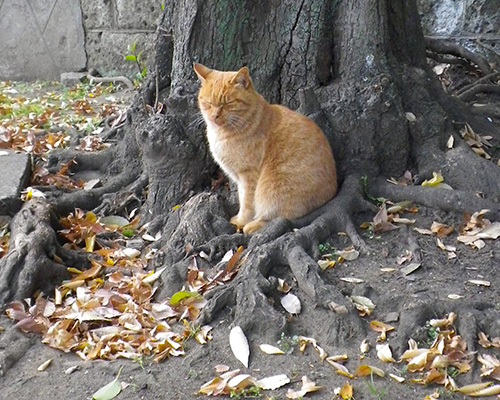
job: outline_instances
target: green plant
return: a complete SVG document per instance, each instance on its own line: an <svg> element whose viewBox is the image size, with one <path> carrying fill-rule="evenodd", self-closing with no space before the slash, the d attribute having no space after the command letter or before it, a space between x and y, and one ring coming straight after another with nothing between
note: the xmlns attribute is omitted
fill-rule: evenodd
<svg viewBox="0 0 500 400"><path fill-rule="evenodd" d="M280 339L277 343L279 348L284 352L287 354L291 354L293 352L294 348L298 346L299 342L299 338L296 336L289 337L283 332L282 331Z"/></svg>
<svg viewBox="0 0 500 400"><path fill-rule="evenodd" d="M368 194L367 183L367 179L368 179L366 175L363 175L361 178L362 185L364 194L365 194L366 198L375 203L379 206L383 205L386 201L386 199L382 197L378 197L378 198L375 197L369 193Z"/></svg>
<svg viewBox="0 0 500 400"><path fill-rule="evenodd" d="M370 376L370 380L364 380L367 385L370 392L375 398L380 400L384 398L385 394L386 394L387 388L380 389L376 387L373 377L373 373L371 373Z"/></svg>
<svg viewBox="0 0 500 400"><path fill-rule="evenodd" d="M134 79L134 84L137 86L144 79L147 74L147 70L146 65L142 57L144 50L137 52L137 41L135 41L128 45L128 54L125 55L125 59L128 61L134 62L138 69L138 71Z"/></svg>
<svg viewBox="0 0 500 400"><path fill-rule="evenodd" d="M260 398L261 396L260 387L259 387L255 385L247 389L243 389L239 391L232 391L230 394L230 398L238 399L247 398Z"/></svg>

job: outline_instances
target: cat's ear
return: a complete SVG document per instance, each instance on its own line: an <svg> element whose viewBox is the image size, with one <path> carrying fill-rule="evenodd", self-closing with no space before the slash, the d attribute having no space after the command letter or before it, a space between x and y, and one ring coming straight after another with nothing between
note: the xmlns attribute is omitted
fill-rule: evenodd
<svg viewBox="0 0 500 400"><path fill-rule="evenodd" d="M201 64L197 63L193 63L193 68L198 77L202 83L206 80L207 75L212 71L211 69Z"/></svg>
<svg viewBox="0 0 500 400"><path fill-rule="evenodd" d="M234 84L242 87L246 89L252 86L252 82L249 73L249 69L246 67L242 67L237 73L237 74L233 79Z"/></svg>

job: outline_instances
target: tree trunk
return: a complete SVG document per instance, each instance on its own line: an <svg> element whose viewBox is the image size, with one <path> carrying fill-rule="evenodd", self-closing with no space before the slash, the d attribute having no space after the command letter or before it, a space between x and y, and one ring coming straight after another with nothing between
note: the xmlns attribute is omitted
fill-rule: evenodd
<svg viewBox="0 0 500 400"><path fill-rule="evenodd" d="M500 173L498 167L476 155L457 134L456 124L467 122L475 129L487 130L498 139L498 130L472 115L464 104L444 94L436 77L426 62L425 44L415 0L355 0L351 1L305 0L181 0L165 3L165 13L158 30L155 59L148 82L142 88L129 112L127 124L116 133L119 142L101 157L93 155L92 169L100 169L108 179L102 187L91 190L65 193L53 192L50 201L57 213L65 213L76 207L116 214L140 205L141 221L152 235L161 232L161 239L153 244L159 250L150 267L167 266L157 297L168 296L180 289L193 256L203 250L212 258L205 268L217 264L227 250L244 246L243 263L235 280L208 293L208 303L199 319L199 323L214 319L227 305L234 310L233 323L242 326L246 333L275 338L288 324L282 312L267 300L273 296L273 268L287 266L300 288L317 307L311 310L323 321L320 334L322 342L337 346L356 335L363 336L364 326L343 293L324 280L316 262L318 244L340 231L346 232L355 246L363 251L368 251L351 218L354 213L375 209L364 197L361 176L368 176L369 191L376 196L390 197L395 200L413 200L437 208L464 210L486 208L499 215ZM208 151L203 124L196 105L197 82L191 67L194 61L219 70L235 70L244 65L249 66L255 87L267 100L300 110L314 120L327 135L336 159L341 183L338 195L324 207L297 221L275 220L261 232L249 237L235 232L228 220L238 207L234 189L210 187L217 178L217 169ZM444 188L422 193L421 188L389 185L384 178L401 176L407 169L422 180L440 169L455 190L454 197ZM50 165L54 168L63 161L77 156L78 168L89 168L85 155L67 152L53 154ZM3 301L26 295L3 282L0 288ZM455 147L449 150L445 145L450 135L455 136ZM5 269L9 259L7 255L0 267ZM3 273L3 280L15 279ZM482 198L474 196L480 190Z"/></svg>

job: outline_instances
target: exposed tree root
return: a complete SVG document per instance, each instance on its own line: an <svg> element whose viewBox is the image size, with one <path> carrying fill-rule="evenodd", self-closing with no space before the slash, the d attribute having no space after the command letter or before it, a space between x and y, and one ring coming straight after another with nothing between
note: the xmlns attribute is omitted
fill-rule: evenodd
<svg viewBox="0 0 500 400"><path fill-rule="evenodd" d="M472 100L477 94L482 93L491 93L500 94L500 86L491 84L478 84L463 92L457 96L460 100L468 102Z"/></svg>
<svg viewBox="0 0 500 400"><path fill-rule="evenodd" d="M252 237L245 252L241 257L243 264L235 280L223 286L218 287L207 293L208 302L200 316L198 322L205 323L214 319L219 311L225 307L234 308L234 323L248 329L257 335L276 340L285 327L284 314L276 309L268 299L276 289L271 284L270 274L274 266L283 265L288 266L300 290L311 300L315 307L330 310L332 317L325 320L322 329L323 340L334 346L340 345L354 335L364 334L364 326L351 304L337 288L326 283L321 276L318 264L309 254L313 253L318 243L325 241L337 231L345 231L356 246L363 251L367 251L367 246L355 230L351 217L352 213L373 208L362 197L360 179L355 176L349 176L345 180L337 197L319 210L297 221L275 220ZM303 226L290 232L293 226Z"/></svg>
<svg viewBox="0 0 500 400"><path fill-rule="evenodd" d="M471 192L420 186L402 186L391 184L382 178L374 179L372 184L369 182L369 192L375 196L387 198L396 201L403 201L408 200L433 208L441 209L447 211L473 212L485 209L489 210L494 219L500 217L500 204L491 200L482 198Z"/></svg>
<svg viewBox="0 0 500 400"><path fill-rule="evenodd" d="M34 340L39 340L29 336L10 326L7 330L0 335L0 377L4 376L6 372L24 356ZM0 321L6 320L6 317L0 317Z"/></svg>
<svg viewBox="0 0 500 400"><path fill-rule="evenodd" d="M50 205L43 199L34 199L27 202L20 211L13 219L11 225L11 235L8 254L0 260L0 305L5 305L7 301L15 299L19 300L31 296L35 290L39 289L48 294L53 288L55 283L69 277L66 266L73 266L79 268L88 268L88 259L86 253L74 252L63 249L59 244L51 224Z"/></svg>
<svg viewBox="0 0 500 400"><path fill-rule="evenodd" d="M426 38L426 44L427 48L436 53L445 54L450 54L459 57L463 58L477 65L486 76L491 72L491 68L487 60L480 56L470 51L464 47L456 43L448 42L434 39Z"/></svg>

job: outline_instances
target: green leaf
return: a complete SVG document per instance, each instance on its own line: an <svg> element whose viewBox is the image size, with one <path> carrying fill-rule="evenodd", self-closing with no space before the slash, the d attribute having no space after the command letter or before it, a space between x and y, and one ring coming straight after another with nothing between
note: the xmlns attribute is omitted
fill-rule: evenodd
<svg viewBox="0 0 500 400"><path fill-rule="evenodd" d="M120 393L121 389L121 385L119 379L120 374L123 367L122 365L119 370L116 378L111 382L101 388L93 394L93 400L110 400L116 397Z"/></svg>
<svg viewBox="0 0 500 400"><path fill-rule="evenodd" d="M118 227L122 227L130 223L129 222L125 217L114 215L111 216L108 216L100 218L100 222L110 228Z"/></svg>
<svg viewBox="0 0 500 400"><path fill-rule="evenodd" d="M144 67L141 72L141 76L144 77L145 77L147 73L147 69L148 68Z"/></svg>
<svg viewBox="0 0 500 400"><path fill-rule="evenodd" d="M128 49L129 53L135 53L135 50L137 42L135 40L134 42L128 45Z"/></svg>
<svg viewBox="0 0 500 400"><path fill-rule="evenodd" d="M121 230L121 234L127 237L131 237L135 235L136 234L136 230L132 228L125 228Z"/></svg>
<svg viewBox="0 0 500 400"><path fill-rule="evenodd" d="M182 300L186 298L193 297L202 297L196 292L184 291L180 291L173 294L170 300L170 304L173 305L178 303Z"/></svg>
<svg viewBox="0 0 500 400"><path fill-rule="evenodd" d="M125 56L125 59L131 61L136 61L136 56L132 54L129 54Z"/></svg>

